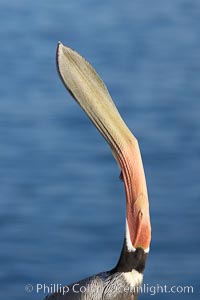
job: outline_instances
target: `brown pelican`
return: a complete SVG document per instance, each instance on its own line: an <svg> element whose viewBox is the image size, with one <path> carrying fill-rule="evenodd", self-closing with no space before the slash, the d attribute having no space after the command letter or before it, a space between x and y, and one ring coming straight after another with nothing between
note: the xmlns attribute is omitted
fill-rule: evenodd
<svg viewBox="0 0 200 300"><path fill-rule="evenodd" d="M98 300L102 299L107 300L134 300L137 298L143 278L143 273L147 256L149 251L151 232L148 197L145 176L138 141L125 124L111 98L105 85L97 73L87 61L75 51L59 43L57 50L57 66L59 74L65 86L73 97L88 116L103 136L109 145L114 156L121 170L121 177L124 183L126 195L126 221L124 242L119 261L113 269L107 272L103 272L67 286L64 294L62 289L46 298L50 300L78 299L85 300Z"/></svg>

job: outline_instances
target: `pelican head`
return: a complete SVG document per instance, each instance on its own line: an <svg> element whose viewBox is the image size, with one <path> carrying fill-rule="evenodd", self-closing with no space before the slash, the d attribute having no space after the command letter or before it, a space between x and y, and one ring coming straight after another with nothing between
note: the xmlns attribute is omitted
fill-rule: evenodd
<svg viewBox="0 0 200 300"><path fill-rule="evenodd" d="M146 254L149 250L151 235L151 231L148 196L144 171L141 155L137 139L130 131L121 117L105 85L97 73L87 61L75 51L59 42L57 49L57 66L59 75L65 86L73 97L88 116L103 136L109 145L114 156L121 170L121 176L124 182L126 197L126 233L125 238L128 251L134 251L138 248L142 248Z"/></svg>

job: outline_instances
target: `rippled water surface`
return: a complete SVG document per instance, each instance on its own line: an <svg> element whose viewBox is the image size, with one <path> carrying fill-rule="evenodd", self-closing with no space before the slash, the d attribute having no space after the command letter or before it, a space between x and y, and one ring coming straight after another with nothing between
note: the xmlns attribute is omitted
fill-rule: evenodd
<svg viewBox="0 0 200 300"><path fill-rule="evenodd" d="M34 286L38 283L67 283L110 268L116 263L121 249L124 231L125 200L123 186L118 179L119 171L105 142L61 84L55 68L55 52L58 39L75 49L90 61L102 76L123 117L140 142L149 190L153 236L144 282L150 285L193 285L195 294L156 294L154 299L199 299L200 289L200 236L199 232L200 194L200 40L200 3L196 1L173 0L165 1L91 1L87 0L69 1L37 1L22 0L10 1L0 0L0 69L1 74L0 97L0 271L1 299L18 300L43 299L45 293L26 293L24 286L29 283ZM143 294L139 299L151 299L150 294Z"/></svg>

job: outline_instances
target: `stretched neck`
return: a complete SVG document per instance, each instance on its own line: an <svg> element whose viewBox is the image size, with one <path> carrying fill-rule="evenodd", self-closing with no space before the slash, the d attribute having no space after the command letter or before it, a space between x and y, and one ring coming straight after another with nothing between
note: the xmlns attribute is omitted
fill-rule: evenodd
<svg viewBox="0 0 200 300"><path fill-rule="evenodd" d="M148 252L150 243L151 235L151 227L150 222L149 207L148 196L145 177L141 156L138 143L136 139L133 139L133 141L123 149L122 154L123 159L121 169L122 167L122 176L124 183L126 195L126 244L129 251L133 251L137 248L142 248L146 252Z"/></svg>
<svg viewBox="0 0 200 300"><path fill-rule="evenodd" d="M122 273L131 272L134 270L140 273L143 273L145 268L146 261L148 254L149 253L145 253L143 249L139 248L138 248L133 251L129 251L129 250L126 243L126 239L124 239L124 243L122 249L120 257L117 264L111 271L111 273L122 272Z"/></svg>
<svg viewBox="0 0 200 300"><path fill-rule="evenodd" d="M145 266L146 260L149 250L151 235L151 230L148 200L148 196L144 171L141 157L137 140L133 138L131 142L121 149L120 156L120 166L122 170L121 178L124 183L126 195L126 222L124 243L119 260L116 266L113 270L115 272L131 272L134 270L140 273L143 273Z"/></svg>

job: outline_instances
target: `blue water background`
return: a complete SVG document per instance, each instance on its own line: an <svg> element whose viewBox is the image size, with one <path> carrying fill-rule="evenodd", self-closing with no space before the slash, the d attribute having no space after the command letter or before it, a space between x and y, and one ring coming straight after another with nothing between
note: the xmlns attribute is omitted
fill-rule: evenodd
<svg viewBox="0 0 200 300"><path fill-rule="evenodd" d="M200 1L173 0L97 1L87 0L69 1L17 0L13 1L1 0L0 5L0 142L0 281L1 299L18 300L43 299L44 293L26 293L24 285L42 283L67 283L113 267L117 261L123 241L125 210L125 199L123 185L118 179L119 171L107 145L100 135L64 88L57 75L55 64L55 52L58 39L74 48L89 60L103 78L125 121L138 138L143 158L148 185L153 232L151 248L144 280L145 284L190 285L194 286L194 294L158 294L154 296L143 294L139 299L199 299L200 291L200 183Z"/></svg>

